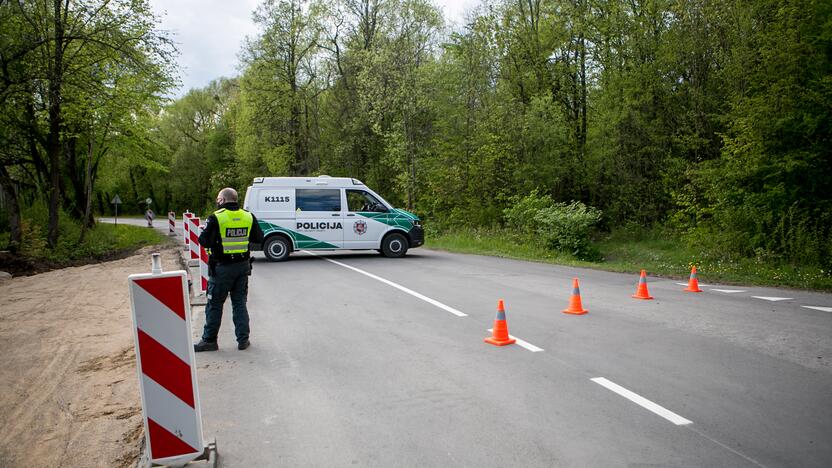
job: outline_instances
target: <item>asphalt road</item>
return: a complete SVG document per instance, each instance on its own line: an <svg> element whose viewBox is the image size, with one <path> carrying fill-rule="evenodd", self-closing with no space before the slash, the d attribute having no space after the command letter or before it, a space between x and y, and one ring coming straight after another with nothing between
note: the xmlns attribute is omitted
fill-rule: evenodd
<svg viewBox="0 0 832 468"><path fill-rule="evenodd" d="M414 248L404 259L388 259L374 253L297 253L286 263L268 263L258 252L249 290L252 348L236 351L230 307L227 303L218 352L197 354L205 439L216 438L224 467L300 466L832 466L832 295L783 289L713 285L700 275L703 294L686 293L676 280L647 278L654 301L632 300L638 276ZM500 348L482 343L493 323L497 299L505 300L510 333L525 343ZM561 314L568 304L573 276L579 278L586 316ZM201 328L203 309L194 307L195 324Z"/></svg>

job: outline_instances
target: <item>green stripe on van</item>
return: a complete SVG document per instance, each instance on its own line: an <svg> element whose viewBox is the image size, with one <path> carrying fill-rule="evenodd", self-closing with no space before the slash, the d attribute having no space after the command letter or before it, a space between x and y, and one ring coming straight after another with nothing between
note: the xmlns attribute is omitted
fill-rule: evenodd
<svg viewBox="0 0 832 468"><path fill-rule="evenodd" d="M264 237L274 232L281 232L286 234L291 237L295 244L296 248L301 249L338 249L338 247L334 245L311 237L303 234L262 220L257 220L264 234Z"/></svg>
<svg viewBox="0 0 832 468"><path fill-rule="evenodd" d="M413 227L413 221L419 218L403 210L395 209L387 213L367 212L359 212L358 214L363 217L377 221L393 227L399 227L409 232Z"/></svg>

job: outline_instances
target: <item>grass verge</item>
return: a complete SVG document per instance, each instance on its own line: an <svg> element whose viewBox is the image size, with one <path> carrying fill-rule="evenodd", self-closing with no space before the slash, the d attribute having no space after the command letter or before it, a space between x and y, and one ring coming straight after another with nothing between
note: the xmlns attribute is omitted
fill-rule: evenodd
<svg viewBox="0 0 832 468"><path fill-rule="evenodd" d="M699 280L704 283L712 282L749 285L789 287L815 290L832 291L832 272L816 267L799 266L780 263L767 259L744 258L738 259L720 259L691 247L677 237L665 235L657 231L635 233L622 230L595 241L594 246L599 250L601 259L597 261L578 260L570 254L554 251L500 229L471 229L451 231L427 237L427 248L463 253L485 255L636 274L643 268L651 275L687 280L692 264L697 266Z"/></svg>
<svg viewBox="0 0 832 468"><path fill-rule="evenodd" d="M24 220L22 228L23 234L23 246L18 256L7 253L0 254L0 269L11 273L15 276L33 274L69 266L74 266L122 258L144 246L158 244L165 241L165 236L155 229L126 225L99 224L87 232L83 243L79 243L80 233L80 226L73 223L61 223L60 235L58 245L53 249L48 248L41 228L33 226L28 220ZM9 233L0 233L0 246L8 245Z"/></svg>

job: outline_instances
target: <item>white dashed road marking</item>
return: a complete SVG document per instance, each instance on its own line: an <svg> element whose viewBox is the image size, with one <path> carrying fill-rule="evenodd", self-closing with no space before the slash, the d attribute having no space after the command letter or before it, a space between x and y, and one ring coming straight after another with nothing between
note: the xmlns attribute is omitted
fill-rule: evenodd
<svg viewBox="0 0 832 468"><path fill-rule="evenodd" d="M524 348L532 352L541 352L545 350L530 343L516 337L510 334L509 333L509 337L516 340L515 344ZM489 328L488 331L493 333L493 329Z"/></svg>
<svg viewBox="0 0 832 468"><path fill-rule="evenodd" d="M737 290L719 289L711 289L711 291L714 291L728 294L739 293L748 292L745 290Z"/></svg>
<svg viewBox="0 0 832 468"><path fill-rule="evenodd" d="M455 315L459 317L466 317L467 314L433 299L393 282L357 268L351 266L316 254L308 251L303 251L309 254L316 256L331 263L344 267L393 287Z"/></svg>
<svg viewBox="0 0 832 468"><path fill-rule="evenodd" d="M684 283L678 282L674 284L676 284L682 286L687 286L690 284L688 283ZM698 286L703 287L709 287L710 285L700 283Z"/></svg>
<svg viewBox="0 0 832 468"><path fill-rule="evenodd" d="M792 298L782 297L775 297L755 296L750 296L753 298L769 301L774 302L790 300L792 300Z"/></svg>
<svg viewBox="0 0 832 468"><path fill-rule="evenodd" d="M589 379L594 382L624 397L650 411L660 416L677 425L684 425L693 424L691 421L641 396L602 377Z"/></svg>
<svg viewBox="0 0 832 468"><path fill-rule="evenodd" d="M814 306L801 306L801 307L825 312L829 312L832 313L832 307Z"/></svg>

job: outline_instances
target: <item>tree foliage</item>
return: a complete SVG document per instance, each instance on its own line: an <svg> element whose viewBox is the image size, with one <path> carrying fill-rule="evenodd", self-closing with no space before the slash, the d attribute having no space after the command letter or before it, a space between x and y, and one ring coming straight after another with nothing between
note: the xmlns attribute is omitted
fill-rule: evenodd
<svg viewBox="0 0 832 468"><path fill-rule="evenodd" d="M17 195L21 190L32 198L48 195L47 241L51 248L57 246L59 213L63 209L87 226L91 224L92 197L98 172L106 158L115 156L122 148L140 145L147 127L140 126L146 113L156 114L161 100L160 94L171 85L173 48L167 38L155 29L156 21L145 0L34 0L25 2L0 1L0 139L3 144L1 182L13 205L18 205ZM9 211L16 217L17 208Z"/></svg>
<svg viewBox="0 0 832 468"><path fill-rule="evenodd" d="M549 203L535 222L555 229L563 223L579 225L665 224L714 255L775 257L785 261L832 266L832 212L830 127L832 104L832 6L823 0L763 0L720 2L705 0L504 0L482 3L460 26L446 25L438 8L428 0L265 0L253 14L260 32L245 43L240 77L219 79L204 89L191 90L154 116L135 119L138 102L105 97L123 88L126 96L140 96L162 77L132 73L127 65L95 72L123 79L103 93L94 86L66 81L75 102L66 104L66 143L77 133L75 173L82 173L92 137L104 139L99 121L124 119L139 129L136 139L114 131L133 156L107 159L106 180L98 185L99 200L119 191L137 199L152 193L169 207L206 207L217 189L228 184L243 189L254 176L327 174L360 178L391 201L422 213L434 226L517 226L516 216L529 196ZM49 189L49 79L3 81L3 138L10 143L2 176L35 185ZM2 3L4 73L9 77L46 57L44 75L54 61L46 40L42 55L26 53L36 35L17 5ZM95 56L122 63L92 45L73 61L86 70L99 70ZM40 133L29 132L34 114ZM34 140L39 159L29 153Z"/></svg>

